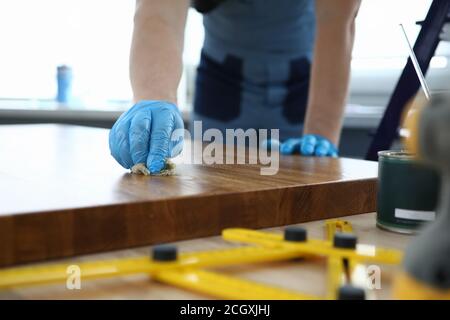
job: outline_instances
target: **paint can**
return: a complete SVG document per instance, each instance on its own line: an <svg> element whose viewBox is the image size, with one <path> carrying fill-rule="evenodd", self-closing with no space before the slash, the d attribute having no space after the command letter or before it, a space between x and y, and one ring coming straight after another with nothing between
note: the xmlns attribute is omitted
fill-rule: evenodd
<svg viewBox="0 0 450 320"><path fill-rule="evenodd" d="M435 210L437 205L438 199L440 180L438 173L433 169L422 163L417 160L414 154L402 151L380 151L378 154L379 158L378 175L377 226L383 229L401 233L413 234L425 223L435 219Z"/></svg>

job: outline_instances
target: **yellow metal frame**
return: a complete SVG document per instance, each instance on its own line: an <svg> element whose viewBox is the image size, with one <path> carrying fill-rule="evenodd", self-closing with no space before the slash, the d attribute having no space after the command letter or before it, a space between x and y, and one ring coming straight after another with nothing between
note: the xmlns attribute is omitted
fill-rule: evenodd
<svg viewBox="0 0 450 320"><path fill-rule="evenodd" d="M285 241L282 235L245 229L226 229L221 233L224 240L250 245L230 249L214 250L179 254L177 260L172 262L162 262L154 261L148 257L142 257L77 263L83 280L113 277L134 274L147 274L158 281L220 298L231 299L335 299L338 288L345 282L343 262L344 258L348 261L351 269L357 263L367 263L398 264L402 258L402 253L396 250L386 249L365 245L358 245L356 250L334 248L331 240L335 232L352 232L352 227L348 222L340 220L331 220L326 222L328 240L319 240L313 239L302 242L295 242ZM301 258L321 257L327 259L327 295L323 297L315 296L278 288L209 271L202 270L202 268L253 263L260 263ZM0 270L0 289L8 289L33 285L40 285L65 282L68 276L66 272L69 264L57 264L48 266L22 267Z"/></svg>

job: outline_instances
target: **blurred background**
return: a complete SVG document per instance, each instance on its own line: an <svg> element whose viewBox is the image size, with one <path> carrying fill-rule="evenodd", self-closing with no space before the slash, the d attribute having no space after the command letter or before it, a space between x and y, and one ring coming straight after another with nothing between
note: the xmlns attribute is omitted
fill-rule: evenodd
<svg viewBox="0 0 450 320"><path fill-rule="evenodd" d="M130 106L132 96L128 73L129 50L133 25L134 1L114 0L15 0L0 2L0 39L1 43L0 62L0 124L33 123L66 123L110 128L117 117ZM363 0L357 21L355 46L353 54L351 86L341 145L341 155L359 158L364 156L371 138L381 118L385 107L408 57L407 47L397 24L403 23L411 41L415 40L420 28L416 23L424 18L432 1L426 0ZM178 93L180 107L187 120L191 108L194 79L203 39L202 16L190 8L187 25L184 55L185 68ZM450 82L446 80L450 75L450 43L441 42L427 75L427 80L432 91L450 90ZM57 97L58 66L65 66L70 75L59 73L59 81L69 81L71 85L70 97ZM450 38L450 28L447 28L446 37Z"/></svg>

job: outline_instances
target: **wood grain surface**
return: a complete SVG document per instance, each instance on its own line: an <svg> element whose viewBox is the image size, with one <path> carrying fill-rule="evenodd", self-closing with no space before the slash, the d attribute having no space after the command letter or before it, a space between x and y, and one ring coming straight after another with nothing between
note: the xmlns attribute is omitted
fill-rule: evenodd
<svg viewBox="0 0 450 320"><path fill-rule="evenodd" d="M212 297L206 296L153 281L147 275L132 275L100 280L86 281L81 280L81 290L70 290L66 289L65 283L0 291L0 299L207 299ZM313 260L299 260L260 264L251 264L225 267L213 269L222 273L286 289L322 296L326 293L326 271L323 261ZM375 245L403 251L414 236L398 234L382 230L376 227L374 213L343 217L352 224L359 243ZM76 264L77 262L149 255L150 247L146 246L138 248L90 255L74 258L59 260L58 263ZM216 237L210 237L201 239L183 241L175 243L180 250L184 252L203 250L231 248L236 245ZM368 299L391 299L391 285L400 267L380 265L381 271L381 288L368 291ZM325 235L323 220L301 224L308 230L308 237L324 239ZM282 228L271 228L269 232L282 232ZM35 265L44 265L49 263L37 264Z"/></svg>
<svg viewBox="0 0 450 320"><path fill-rule="evenodd" d="M109 153L107 130L83 127L56 125L19 125L15 126L0 126L0 266L172 241L216 235L223 229L229 227L264 228L359 213L375 211L377 163L360 160L280 156L280 169L275 176L260 176L260 165L206 165L178 164L175 177L149 177L132 175L116 163Z"/></svg>

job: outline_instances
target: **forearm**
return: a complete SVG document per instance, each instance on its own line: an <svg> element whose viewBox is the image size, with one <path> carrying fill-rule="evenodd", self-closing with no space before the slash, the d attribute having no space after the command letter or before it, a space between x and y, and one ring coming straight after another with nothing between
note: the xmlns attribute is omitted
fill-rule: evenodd
<svg viewBox="0 0 450 320"><path fill-rule="evenodd" d="M347 0L348 8L339 8L345 12L336 13L335 8L319 8L317 20L317 27L312 69L310 82L309 97L304 129L304 134L317 134L327 138L336 145L338 145L349 86L351 57L355 30L354 19L359 6L359 1ZM324 6L326 1L317 1L317 6Z"/></svg>
<svg viewBox="0 0 450 320"><path fill-rule="evenodd" d="M189 0L141 0L136 2L136 10L130 56L130 77L135 102L142 100L164 100L177 104L177 89L182 71L182 58L184 31Z"/></svg>

